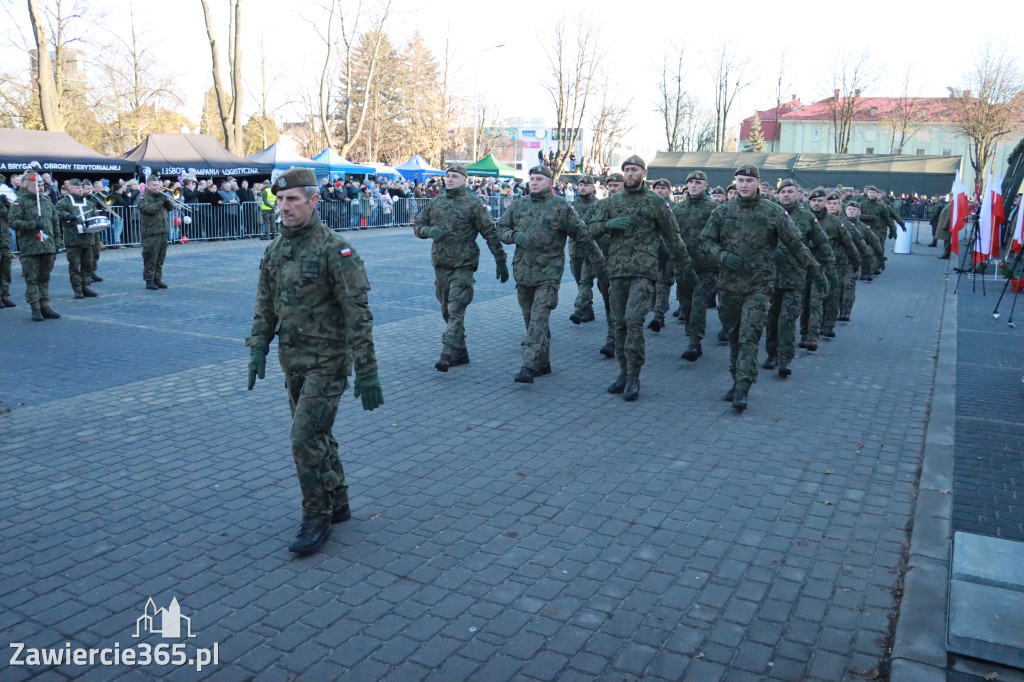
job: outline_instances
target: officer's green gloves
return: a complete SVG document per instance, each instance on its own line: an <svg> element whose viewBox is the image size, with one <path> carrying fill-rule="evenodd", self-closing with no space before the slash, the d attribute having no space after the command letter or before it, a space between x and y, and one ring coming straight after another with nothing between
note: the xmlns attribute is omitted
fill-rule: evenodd
<svg viewBox="0 0 1024 682"><path fill-rule="evenodd" d="M509 278L509 272L508 267L505 260L501 260L496 262L496 278L502 283L506 283Z"/></svg>
<svg viewBox="0 0 1024 682"><path fill-rule="evenodd" d="M895 239L897 235L895 228L891 227L890 228L888 232L888 238L893 239Z"/></svg>
<svg viewBox="0 0 1024 682"><path fill-rule="evenodd" d="M436 241L441 239L445 236L446 232L444 229L438 226L432 226L427 229L427 234L429 238Z"/></svg>
<svg viewBox="0 0 1024 682"><path fill-rule="evenodd" d="M605 226L610 230L617 231L628 230L633 227L632 221L626 217L617 217L606 221Z"/></svg>
<svg viewBox="0 0 1024 682"><path fill-rule="evenodd" d="M512 240L515 245L524 248L529 248L530 244L529 238L525 232L517 231L513 233Z"/></svg>
<svg viewBox="0 0 1024 682"><path fill-rule="evenodd" d="M906 225L904 224L900 224L900 227L903 232L906 232Z"/></svg>
<svg viewBox="0 0 1024 682"><path fill-rule="evenodd" d="M266 363L266 356L268 351L255 347L250 347L250 357L248 365L248 390L253 390L258 375L259 379L265 379Z"/></svg>
<svg viewBox="0 0 1024 682"><path fill-rule="evenodd" d="M371 374L357 376L354 383L354 396L362 400L363 409L367 411L371 411L384 404L382 389L377 372L376 371Z"/></svg>
<svg viewBox="0 0 1024 682"><path fill-rule="evenodd" d="M722 261L723 266L730 270L737 271L743 267L743 259L737 255L732 253L726 253Z"/></svg>

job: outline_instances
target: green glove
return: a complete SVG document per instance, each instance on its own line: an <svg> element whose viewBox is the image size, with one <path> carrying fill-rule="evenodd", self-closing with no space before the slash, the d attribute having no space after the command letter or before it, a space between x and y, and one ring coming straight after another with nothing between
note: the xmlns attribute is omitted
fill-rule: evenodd
<svg viewBox="0 0 1024 682"><path fill-rule="evenodd" d="M427 229L427 234L429 238L436 241L442 239L446 235L446 231L442 228L437 226L432 226Z"/></svg>
<svg viewBox="0 0 1024 682"><path fill-rule="evenodd" d="M256 378L263 379L265 378L267 352L257 347L251 347L250 352L250 359L248 365L248 390L252 390L255 386Z"/></svg>
<svg viewBox="0 0 1024 682"><path fill-rule="evenodd" d="M501 260L496 262L496 278L502 283L506 283L509 278L509 271L505 260Z"/></svg>
<svg viewBox="0 0 1024 682"><path fill-rule="evenodd" d="M354 383L354 397L361 398L363 409L367 411L371 411L384 404L384 400L381 385L376 371L371 374L357 376Z"/></svg>
<svg viewBox="0 0 1024 682"><path fill-rule="evenodd" d="M894 228L890 227L888 234L888 238L892 239L896 239L897 234Z"/></svg>
<svg viewBox="0 0 1024 682"><path fill-rule="evenodd" d="M737 271L743 267L743 258L731 253L726 253L721 264L729 270Z"/></svg>
<svg viewBox="0 0 1024 682"><path fill-rule="evenodd" d="M906 226L905 224L901 224L900 227L903 232L906 232Z"/></svg>
<svg viewBox="0 0 1024 682"><path fill-rule="evenodd" d="M631 219L624 217L617 217L606 221L605 225L610 230L619 231L632 229L633 225Z"/></svg>
<svg viewBox="0 0 1024 682"><path fill-rule="evenodd" d="M529 248L530 244L530 240L526 233L517 231L513 233L513 243L517 246L524 248Z"/></svg>

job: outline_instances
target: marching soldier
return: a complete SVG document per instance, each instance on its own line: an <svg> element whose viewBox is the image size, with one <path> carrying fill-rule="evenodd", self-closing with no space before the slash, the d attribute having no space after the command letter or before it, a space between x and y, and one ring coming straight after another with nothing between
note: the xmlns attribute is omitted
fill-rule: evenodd
<svg viewBox="0 0 1024 682"><path fill-rule="evenodd" d="M817 351L822 325L824 302L826 297L833 286L838 286L835 264L837 255L829 247L813 254L820 264L824 280L817 279L809 272L805 283L803 312L801 316L801 340L798 347L813 351ZM826 203L827 193L821 186L811 191L809 198L810 212L821 229L825 229L821 224L827 217ZM821 281L825 281L828 286L820 286Z"/></svg>
<svg viewBox="0 0 1024 682"><path fill-rule="evenodd" d="M17 234L19 256L26 285L26 300L30 306L32 319L37 322L46 319L59 319L60 315L49 306L49 283L57 249L56 233L59 228L57 213L51 201L43 195L44 191L39 171L29 170L23 174L16 200L8 212L8 222Z"/></svg>
<svg viewBox="0 0 1024 682"><path fill-rule="evenodd" d="M10 297L11 272L12 264L12 250L11 237L8 225L8 213L11 203L6 194L0 194L0 308L10 308L17 307ZM0 174L0 185L6 179Z"/></svg>
<svg viewBox="0 0 1024 682"><path fill-rule="evenodd" d="M659 332L661 328L665 326L665 315L669 309L669 297L671 288L676 279L676 270L674 262L670 259L667 250L662 246L658 251L659 273L655 285L655 294L653 310L654 315L652 321L648 324L648 328L655 332ZM671 210L672 206L671 198L672 188L671 182L663 177L654 181L650 187L653 192L664 199L667 207Z"/></svg>
<svg viewBox="0 0 1024 682"><path fill-rule="evenodd" d="M720 205L706 196L707 180L706 174L700 170L693 170L686 178L686 196L684 201L673 205L672 212L679 226L681 238L687 246L697 277L697 286L687 286L681 277L677 283L677 295L680 304L679 323L685 324L689 345L682 354L682 358L693 363L702 355L701 342L706 332L707 311L709 302L716 295L719 269L718 263L703 248L701 235L711 214Z"/></svg>
<svg viewBox="0 0 1024 682"><path fill-rule="evenodd" d="M464 167L456 165L448 168L445 178L446 193L431 200L416 216L414 232L420 239L432 239L431 258L435 273L435 294L441 306L442 316L447 326L442 338L442 352L434 368L445 373L451 367L470 363L465 336L465 320L466 310L474 295L474 274L479 265L480 250L476 242L477 234L483 237L496 262L496 278L504 284L509 278L506 255L496 232L490 212L479 200L466 189L468 173Z"/></svg>
<svg viewBox="0 0 1024 682"><path fill-rule="evenodd" d="M534 383L534 377L551 373L549 320L551 311L556 308L560 281L564 272L566 236L575 239L584 256L603 270L603 257L593 240L588 236L587 227L569 204L551 192L553 173L547 165L530 168L529 196L517 199L501 217L497 225L498 236L503 243L516 245L513 268L518 298L527 331L521 369L514 377L516 383Z"/></svg>
<svg viewBox="0 0 1024 682"><path fill-rule="evenodd" d="M281 220L281 233L268 247L261 263L253 324L245 345L249 346L248 387L252 391L257 377L264 378L270 342L277 336L279 361L284 372L292 416L291 447L302 495L302 523L288 550L301 555L317 551L329 537L332 524L351 518L346 480L332 431L339 403L355 365L354 396L361 399L364 410L372 410L384 404L372 335L372 312L368 303L369 284L362 261L345 237L326 228L315 210L319 198L314 172L294 167L278 177L274 183Z"/></svg>
<svg viewBox="0 0 1024 682"><path fill-rule="evenodd" d="M148 180L146 190L139 198L137 204L141 219L141 230L144 266L143 274L147 290L165 289L169 286L162 282L162 267L165 260L170 231L169 222L169 214L174 209L174 205L168 196L161 191L162 185L157 175L151 175Z"/></svg>
<svg viewBox="0 0 1024 682"><path fill-rule="evenodd" d="M826 198L826 208L827 214L822 222L823 230L829 235L831 247L836 258L836 274L837 280L825 300L823 309L822 336L835 338L835 325L840 315L842 298L849 272L860 272L860 251L848 229L844 227L839 215L841 202L840 193L832 192Z"/></svg>
<svg viewBox="0 0 1024 682"><path fill-rule="evenodd" d="M702 234L705 248L721 265L719 277L719 311L730 338L730 370L735 384L724 396L738 410L746 410L748 392L758 375L757 353L761 334L766 322L775 275L775 253L781 241L798 262L808 270L823 289L827 289L827 282L818 265L804 244L800 234L780 206L759 196L759 168L748 163L736 170L735 175L737 199L725 203L712 214Z"/></svg>
<svg viewBox="0 0 1024 682"><path fill-rule="evenodd" d="M879 275L885 268L884 248L887 237L895 238L896 234L892 216L893 212L889 206L880 200L881 193L875 186L869 185L864 188L865 196L860 200L861 216L861 221L867 225L883 248L883 254L880 259L876 259L874 275Z"/></svg>
<svg viewBox="0 0 1024 682"><path fill-rule="evenodd" d="M847 223L855 240L859 238L858 246L861 250L860 280L873 281L871 274L875 266L875 260L882 249L871 230L859 220L860 212L860 202L851 200L846 207ZM847 286L844 292L840 321L850 321L853 306L855 299L855 284L858 277L858 270L852 270L849 276L853 281L854 286Z"/></svg>
<svg viewBox="0 0 1024 682"><path fill-rule="evenodd" d="M711 191L711 199L716 203L723 203L727 200L726 197L726 191L720 186L715 186Z"/></svg>
<svg viewBox="0 0 1024 682"><path fill-rule="evenodd" d="M595 268L584 258L574 241L569 241L570 269L578 288L573 312L570 316L570 321L577 325L596 320L593 305L593 281L596 274ZM585 175L578 182L578 200L572 205L585 224L590 220L600 202L597 197L595 179L589 175ZM599 286L607 310L607 286L602 289L600 281Z"/></svg>
<svg viewBox="0 0 1024 682"><path fill-rule="evenodd" d="M603 278L590 262L584 262L579 294L577 300L582 296L589 300L593 300L593 282L596 277L598 281L598 287L603 299L606 315L606 335L605 344L598 350L603 356L610 359L615 357L615 349L614 330L610 306L609 283L605 269ZM587 210L584 219L589 228L590 222L596 220L601 213L601 206L612 196L623 190L624 180L622 173L614 172L607 175L605 186L608 193L606 197L595 204L593 208ZM610 238L609 234L595 235L594 239L601 252L603 257L607 260Z"/></svg>
<svg viewBox="0 0 1024 682"><path fill-rule="evenodd" d="M101 180L91 184L88 180L82 180L82 186L86 199L101 212L106 207L102 196L103 192L103 185ZM92 282L102 282L103 280L96 271L100 257L100 252L105 248L102 243L102 233L98 232L89 234L93 257L91 267L89 274L91 278Z"/></svg>
<svg viewBox="0 0 1024 682"><path fill-rule="evenodd" d="M85 198L81 179L72 179L68 181L69 194L59 200L55 208L60 216L59 220L63 233L70 280L75 299L98 296L89 286L92 282L94 235L80 230L80 226L84 226L95 210L93 204Z"/></svg>

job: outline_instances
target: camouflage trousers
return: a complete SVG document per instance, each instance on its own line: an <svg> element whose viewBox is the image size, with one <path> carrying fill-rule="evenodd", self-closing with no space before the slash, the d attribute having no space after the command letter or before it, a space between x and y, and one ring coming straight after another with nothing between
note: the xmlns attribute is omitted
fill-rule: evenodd
<svg viewBox="0 0 1024 682"><path fill-rule="evenodd" d="M23 275L26 283L25 298L30 305L37 304L47 304L49 300L49 287L50 277L55 261L55 254L41 254L37 255L20 255Z"/></svg>
<svg viewBox="0 0 1024 682"><path fill-rule="evenodd" d="M842 283L839 309L841 317L850 317L855 300L856 290L856 284L861 270L856 270L850 269L846 274L844 281Z"/></svg>
<svg viewBox="0 0 1024 682"><path fill-rule="evenodd" d="M74 292L80 293L83 287L92 284L92 274L94 270L92 246L72 246L66 248L66 254L71 285Z"/></svg>
<svg viewBox="0 0 1024 682"><path fill-rule="evenodd" d="M274 235L275 219L275 210L261 210L261 215L263 230L263 235L269 237Z"/></svg>
<svg viewBox="0 0 1024 682"><path fill-rule="evenodd" d="M641 277L623 277L610 279L609 292L611 313L614 335L615 351L622 373L638 378L645 359L644 322L651 308L655 284L653 280Z"/></svg>
<svg viewBox="0 0 1024 682"><path fill-rule="evenodd" d="M823 305L826 294L822 291L816 283L807 278L803 292L803 308L800 320L800 329L801 339L810 342L815 342L819 341L823 312Z"/></svg>
<svg viewBox="0 0 1024 682"><path fill-rule="evenodd" d="M348 503L348 488L338 452L338 444L332 433L340 398L347 387L347 378L316 374L301 376L285 374L292 417L290 436L292 452L302 495L302 511L303 521L318 523L329 521L333 508Z"/></svg>
<svg viewBox="0 0 1024 682"><path fill-rule="evenodd" d="M803 305L803 289L782 289L776 288L773 292L765 330L766 351L768 355L778 357L781 362L790 363L795 356L796 342L796 326L801 314Z"/></svg>
<svg viewBox="0 0 1024 682"><path fill-rule="evenodd" d="M882 252L878 253L876 249L876 256L875 271L885 271L885 255L884 257L885 246L888 234L888 227L876 227L872 226L870 228L878 240L882 247Z"/></svg>
<svg viewBox="0 0 1024 682"><path fill-rule="evenodd" d="M162 279L162 267L166 255L168 236L165 232L154 236L142 236L142 243L144 267L143 269L144 280L148 282Z"/></svg>
<svg viewBox="0 0 1024 682"><path fill-rule="evenodd" d="M758 373L758 353L761 335L767 322L772 294L766 291L761 291L743 295L721 291L719 295L718 308L724 327L728 331L730 342L730 372L735 383L756 384Z"/></svg>
<svg viewBox="0 0 1024 682"><path fill-rule="evenodd" d="M8 249L0 249L0 296L10 296L10 290L12 266L12 252ZM0 227L0 229L8 229L5 227Z"/></svg>
<svg viewBox="0 0 1024 682"><path fill-rule="evenodd" d="M607 330L606 344L614 344L614 336L611 318L608 290L609 284L606 276L600 277L596 276L589 262L585 261L582 266L581 276L578 284L579 288L575 303L575 312L582 314L593 309L593 284L596 277L598 289L602 297L605 309Z"/></svg>
<svg viewBox="0 0 1024 682"><path fill-rule="evenodd" d="M90 276L95 273L98 266L98 262L100 258L101 247L102 243L100 234L98 233L93 234L93 240L91 248L93 257L92 260L92 265L89 272Z"/></svg>
<svg viewBox="0 0 1024 682"><path fill-rule="evenodd" d="M465 330L465 317L467 308L473 298L475 281L473 268L455 268L435 266L435 295L441 306L442 316L447 325L442 337L443 353L451 355L458 349L466 349Z"/></svg>
<svg viewBox="0 0 1024 682"><path fill-rule="evenodd" d="M872 247L873 257L865 257L862 252L861 258L860 277L863 281L872 276L875 270L876 262L881 259Z"/></svg>
<svg viewBox="0 0 1024 682"><path fill-rule="evenodd" d="M670 292L672 285L676 280L677 275L675 261L670 260L659 266L659 275L655 285L655 294L654 299L653 312L664 314L668 312L670 305Z"/></svg>
<svg viewBox="0 0 1024 682"><path fill-rule="evenodd" d="M836 286L831 288L823 300L822 318L821 327L828 330L834 330L839 312L840 301L844 285L849 267L847 263L839 264L832 268L835 275Z"/></svg>
<svg viewBox="0 0 1024 682"><path fill-rule="evenodd" d="M517 294L527 332L522 360L522 366L538 371L546 364L550 363L550 328L549 323L551 311L557 307L559 282L553 282L532 286L517 284Z"/></svg>
<svg viewBox="0 0 1024 682"><path fill-rule="evenodd" d="M686 328L686 334L691 342L698 343L703 339L706 333L707 312L709 301L715 294L717 288L718 272L710 272L697 272L698 283L696 287L685 286L681 278L677 284L677 293L680 304L680 324L685 320Z"/></svg>

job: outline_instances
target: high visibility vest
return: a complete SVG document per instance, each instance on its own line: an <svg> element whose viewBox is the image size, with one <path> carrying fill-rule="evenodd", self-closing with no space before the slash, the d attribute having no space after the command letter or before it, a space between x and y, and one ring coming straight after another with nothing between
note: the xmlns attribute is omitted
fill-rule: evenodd
<svg viewBox="0 0 1024 682"><path fill-rule="evenodd" d="M276 195L268 188L264 188L261 192L261 210L272 211L275 209L276 203Z"/></svg>

